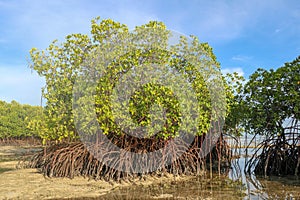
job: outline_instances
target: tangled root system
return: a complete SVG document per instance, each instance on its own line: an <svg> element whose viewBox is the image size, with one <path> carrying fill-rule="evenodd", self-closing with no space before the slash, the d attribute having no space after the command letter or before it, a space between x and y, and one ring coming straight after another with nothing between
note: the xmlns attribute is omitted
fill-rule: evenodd
<svg viewBox="0 0 300 200"><path fill-rule="evenodd" d="M53 145L36 154L32 158L26 165L28 167L39 168L44 175L50 177L67 177L72 178L77 175L86 176L96 179L112 180L129 179L148 174L153 175L158 175L166 172L176 175L183 175L198 174L207 168L207 163L212 160L220 162L230 162L230 152L229 147L223 139L219 139L216 145L209 154L204 155L202 146L205 136L200 136L194 137L191 143L187 143L184 139L178 139L175 143L173 138L168 140L153 138L138 138L126 135L124 136L117 136L113 135L108 135L109 143L102 138L92 138L97 142L84 143L80 142L70 143L64 143ZM140 154L145 155L142 162L141 160ZM125 151L116 151L115 148L123 149Z"/></svg>
<svg viewBox="0 0 300 200"><path fill-rule="evenodd" d="M272 175L277 176L293 175L297 176L300 175L300 137L293 133L282 135L279 136L275 135L267 138L259 144L259 147L256 152L252 157L247 164L246 172L251 173L252 169L256 175L268 176Z"/></svg>

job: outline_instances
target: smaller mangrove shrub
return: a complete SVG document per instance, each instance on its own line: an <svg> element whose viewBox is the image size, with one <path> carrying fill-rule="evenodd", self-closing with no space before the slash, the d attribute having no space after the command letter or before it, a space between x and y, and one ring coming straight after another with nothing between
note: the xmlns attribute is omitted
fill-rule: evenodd
<svg viewBox="0 0 300 200"><path fill-rule="evenodd" d="M300 155L300 134L299 130L300 108L300 56L293 61L286 64L276 70L269 70L259 69L251 76L244 89L244 99L245 119L244 126L247 132L257 135L262 135L266 137L261 143L259 148L248 163L247 171L250 172L254 167L254 173L267 176L272 175L299 175Z"/></svg>

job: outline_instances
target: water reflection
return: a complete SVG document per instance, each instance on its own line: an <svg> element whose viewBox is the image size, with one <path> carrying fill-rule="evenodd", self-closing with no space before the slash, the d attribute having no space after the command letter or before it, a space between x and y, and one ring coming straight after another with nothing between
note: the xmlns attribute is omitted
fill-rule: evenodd
<svg viewBox="0 0 300 200"><path fill-rule="evenodd" d="M284 199L289 200L296 199L300 199L300 180L294 177L287 177L283 178L270 177L267 179L257 177L253 174L247 176L244 172L244 169L248 160L250 159L250 155L257 149L248 149L248 150L241 148L234 151L235 158L231 164L231 168L224 174L220 176L216 173L213 179L200 177L188 181L180 182L175 182L171 184L163 184L153 185L145 187L141 186L137 186L123 189L108 194L99 198L100 199L208 199L223 199L221 200L238 199L245 200L249 199L253 200L276 199Z"/></svg>
<svg viewBox="0 0 300 200"><path fill-rule="evenodd" d="M196 177L190 180L178 182L177 180L170 183L162 183L145 186L139 185L118 189L107 194L93 199L113 199L117 200L122 199L126 200L137 199L201 199L210 200L214 199L231 200L247 200L282 199L289 200L300 199L300 180L295 177L269 177L268 179L257 177L253 174L251 175L247 175L243 172L247 162L250 158L249 156L253 153L255 149L246 151L245 149L236 149L234 152L235 159L232 159L231 168L226 171L222 175L214 174L213 178L207 177ZM80 200L85 199L91 199L89 198L80 198Z"/></svg>
<svg viewBox="0 0 300 200"><path fill-rule="evenodd" d="M211 179L200 177L187 181L168 184L160 183L162 184L153 185L142 187L141 186L122 189L112 193L106 195L99 198L100 199L164 199L225 199L223 200L232 199L242 199L245 195L244 191L245 189L241 183L237 181L233 181L223 176L219 177L218 174L215 178Z"/></svg>
<svg viewBox="0 0 300 200"><path fill-rule="evenodd" d="M284 177L270 177L266 178L260 177L256 177L253 173L249 175L244 172L245 167L250 157L257 149L245 149L241 148L236 155L236 159L232 160L232 168L229 172L228 177L232 180L239 180L246 188L245 195L244 199L249 199L253 200L260 199L258 200L271 199L286 199L284 200L300 199L300 182L299 178L294 176Z"/></svg>

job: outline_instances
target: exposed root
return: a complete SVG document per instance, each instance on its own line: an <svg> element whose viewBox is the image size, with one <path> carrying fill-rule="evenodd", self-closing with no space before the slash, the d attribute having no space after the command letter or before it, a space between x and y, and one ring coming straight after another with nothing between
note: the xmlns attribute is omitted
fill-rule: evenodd
<svg viewBox="0 0 300 200"><path fill-rule="evenodd" d="M141 177L146 174L150 175L154 175L166 173L177 175L187 174L185 175L199 174L206 169L207 157L201 157L202 150L201 146L204 136L199 136L194 138L190 145L183 140L177 140L175 143L173 139L166 140L154 138L142 139L130 136L119 136L109 135L109 144L102 138L92 138L94 142L84 144L80 142L67 144L68 143L53 145L33 156L26 166L34 168L39 168L44 175L50 177L67 177L72 178L77 175L86 176L94 179L113 180L127 179L131 180L132 178ZM224 140L219 140L216 147L208 154L217 163L230 163L230 152L229 147ZM117 151L116 148L124 149L124 151ZM141 160L140 154L145 155ZM219 164L218 170L222 164ZM152 152L159 152L157 154Z"/></svg>
<svg viewBox="0 0 300 200"><path fill-rule="evenodd" d="M246 171L250 174L253 170L256 175L270 176L271 175L279 176L290 175L300 175L300 168L299 164L300 160L300 137L295 134L289 133L291 134L280 135L280 136L274 135L265 139L264 141L259 144L259 147L255 153L249 161L248 160Z"/></svg>

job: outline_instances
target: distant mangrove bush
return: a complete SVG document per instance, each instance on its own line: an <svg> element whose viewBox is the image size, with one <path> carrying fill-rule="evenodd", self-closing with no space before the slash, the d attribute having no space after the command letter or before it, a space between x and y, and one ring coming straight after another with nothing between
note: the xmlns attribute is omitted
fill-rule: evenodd
<svg viewBox="0 0 300 200"><path fill-rule="evenodd" d="M39 116L43 113L43 109L39 106L24 105L19 103L15 101L11 101L10 103L4 101L0 101L0 139L5 140L16 139L20 139L28 137L39 137L39 132L35 131L34 131L28 127L30 121L39 118Z"/></svg>

